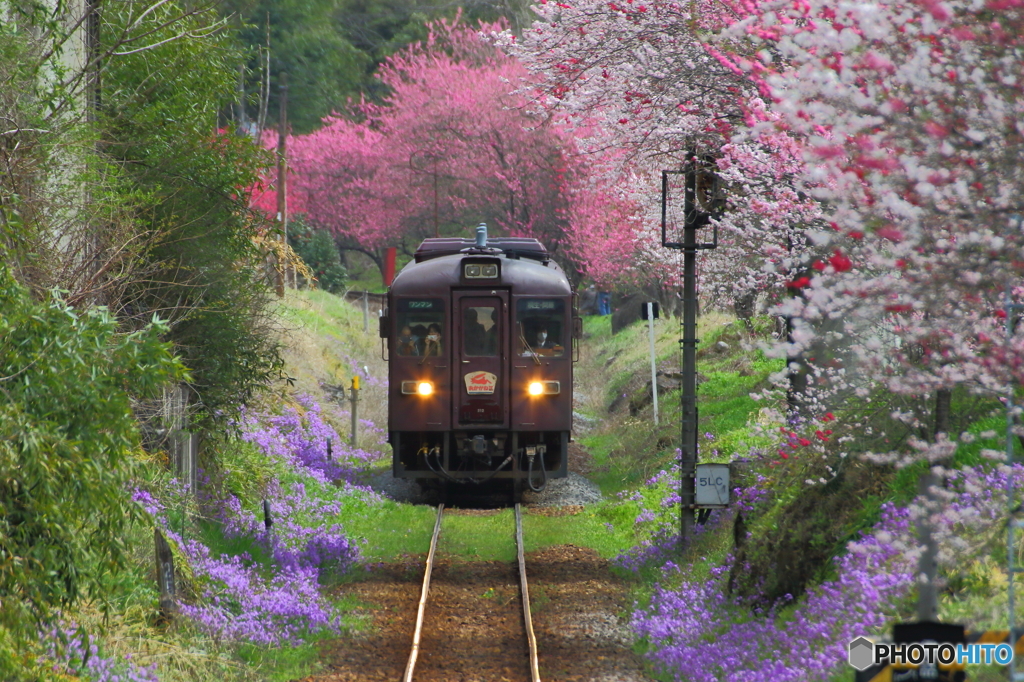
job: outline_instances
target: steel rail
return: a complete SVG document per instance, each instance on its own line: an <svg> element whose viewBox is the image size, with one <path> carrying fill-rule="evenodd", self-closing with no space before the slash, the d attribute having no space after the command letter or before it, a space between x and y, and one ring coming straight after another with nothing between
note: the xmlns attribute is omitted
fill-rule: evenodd
<svg viewBox="0 0 1024 682"><path fill-rule="evenodd" d="M537 652L537 642L533 627L525 564L522 524L521 505L516 503L515 512L517 552L525 627L529 645L531 682L541 682L539 671L539 662Z"/></svg>
<svg viewBox="0 0 1024 682"><path fill-rule="evenodd" d="M403 682L412 682L414 671L420 648L421 635L424 618L426 604L428 596L437 543L440 532L444 503L438 506L437 516L429 549L421 592L412 644L412 648L405 671Z"/></svg>

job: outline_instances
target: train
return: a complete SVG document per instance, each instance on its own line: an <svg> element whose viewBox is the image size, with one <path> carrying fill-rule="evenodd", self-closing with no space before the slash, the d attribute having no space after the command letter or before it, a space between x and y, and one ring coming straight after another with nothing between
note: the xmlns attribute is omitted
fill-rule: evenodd
<svg viewBox="0 0 1024 682"><path fill-rule="evenodd" d="M388 363L388 438L393 451L393 477L415 480L425 486L437 483L478 484L509 479L519 489L542 490L549 479L567 477L567 458L572 426L573 375L582 329L577 295L565 273L537 238L488 238L486 225L478 226L475 238L427 238L419 245L412 260L393 278L380 319L380 334Z"/></svg>

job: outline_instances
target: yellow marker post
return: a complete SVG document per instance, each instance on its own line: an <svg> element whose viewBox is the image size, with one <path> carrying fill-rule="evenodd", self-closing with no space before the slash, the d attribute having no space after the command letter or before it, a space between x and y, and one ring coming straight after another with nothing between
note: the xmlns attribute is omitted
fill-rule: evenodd
<svg viewBox="0 0 1024 682"><path fill-rule="evenodd" d="M357 409L359 386L359 377L354 375L352 379L350 400L351 408L351 443L353 448L357 447L357 426L358 422L357 415Z"/></svg>

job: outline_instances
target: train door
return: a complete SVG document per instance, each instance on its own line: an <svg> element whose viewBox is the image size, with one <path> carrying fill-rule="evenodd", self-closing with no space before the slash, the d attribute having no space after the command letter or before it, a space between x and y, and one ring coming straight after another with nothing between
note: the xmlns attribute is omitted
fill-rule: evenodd
<svg viewBox="0 0 1024 682"><path fill-rule="evenodd" d="M453 422L457 428L508 428L507 396L509 392L507 372L503 371L507 354L507 341L508 296L506 292L491 290L487 296L479 292L453 292L453 310L456 326L456 337L453 384Z"/></svg>

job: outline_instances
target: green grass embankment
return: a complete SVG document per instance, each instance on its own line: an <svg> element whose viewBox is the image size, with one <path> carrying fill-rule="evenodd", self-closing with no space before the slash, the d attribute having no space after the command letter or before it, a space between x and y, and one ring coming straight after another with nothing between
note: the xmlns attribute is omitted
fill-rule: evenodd
<svg viewBox="0 0 1024 682"><path fill-rule="evenodd" d="M584 326L586 338L577 371L577 411L595 425L576 436L595 458L597 470L593 477L608 495L637 485L673 462L681 437L681 392L679 388L681 329L676 319L654 321L656 366L659 372L668 374L669 390L659 392L659 424L655 426L650 390L650 350L648 325L638 322L614 335L610 331L610 317L587 317ZM783 369L783 361L766 358L759 347L763 338L749 331L736 319L720 313L707 313L698 320L698 380L699 442L701 461L728 461L733 453L758 443L758 436L748 427L762 407L749 394L766 387L770 375Z"/></svg>

